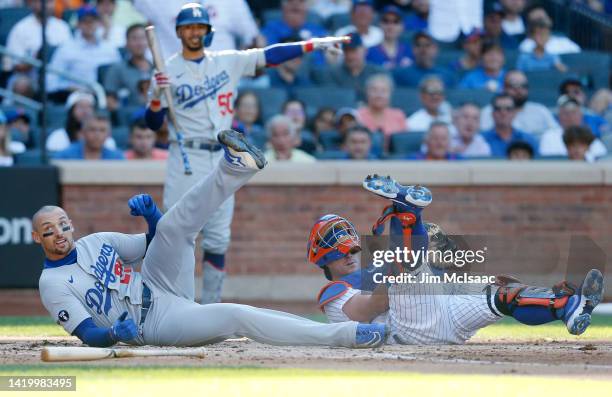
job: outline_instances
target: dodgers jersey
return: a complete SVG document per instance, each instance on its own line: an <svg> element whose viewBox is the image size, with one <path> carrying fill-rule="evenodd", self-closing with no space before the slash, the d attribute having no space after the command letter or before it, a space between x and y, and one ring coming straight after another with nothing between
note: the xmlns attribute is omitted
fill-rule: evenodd
<svg viewBox="0 0 612 397"><path fill-rule="evenodd" d="M317 298L320 307L327 317L329 322L334 323L348 321L352 321L344 312L343 307L352 297L361 293L361 272L357 271L343 277L338 281L332 281L322 288ZM372 320L373 323L386 323L388 311L379 315Z"/></svg>
<svg viewBox="0 0 612 397"><path fill-rule="evenodd" d="M123 265L132 265L142 259L146 250L146 234L129 235L118 233L95 233L77 240L74 250L66 257L57 261L46 260L44 269L39 280L39 287L42 303L53 318L71 335L81 322L90 317L98 327L110 327L124 311L128 311L128 318L132 318L138 325L140 314L138 305L142 299L142 275Z"/></svg>
<svg viewBox="0 0 612 397"><path fill-rule="evenodd" d="M166 61L167 73L170 81L177 121L181 127L185 139L201 138L216 141L217 132L231 127L234 112L233 105L236 95L238 84L242 76L254 76L257 68L265 65L265 56L262 48L242 51L231 50L216 52L206 51L203 59L199 62L185 60L181 53L177 53ZM162 96L162 106L167 107L166 98ZM174 134L174 128L170 123L169 127Z"/></svg>

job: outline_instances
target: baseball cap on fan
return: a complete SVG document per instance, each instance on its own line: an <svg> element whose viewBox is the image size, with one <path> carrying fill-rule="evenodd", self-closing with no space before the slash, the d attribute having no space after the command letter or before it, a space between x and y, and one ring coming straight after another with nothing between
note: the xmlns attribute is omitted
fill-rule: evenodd
<svg viewBox="0 0 612 397"><path fill-rule="evenodd" d="M95 105L95 98L91 93L80 91L76 91L72 93L71 93L67 99L65 106L68 110L78 102L82 101L86 101L90 103L91 105Z"/></svg>
<svg viewBox="0 0 612 397"><path fill-rule="evenodd" d="M77 17L79 22L88 17L92 17L96 19L99 18L99 15L95 7L94 7L90 5L85 5L81 7L80 7L77 12Z"/></svg>
<svg viewBox="0 0 612 397"><path fill-rule="evenodd" d="M374 1L372 0L353 0L352 5L353 11L356 7L361 6L365 6L374 7Z"/></svg>

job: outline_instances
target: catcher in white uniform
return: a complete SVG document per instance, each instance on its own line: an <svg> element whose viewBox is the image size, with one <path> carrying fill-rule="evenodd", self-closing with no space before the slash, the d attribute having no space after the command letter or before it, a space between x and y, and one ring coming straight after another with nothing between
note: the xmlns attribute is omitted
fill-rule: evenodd
<svg viewBox="0 0 612 397"><path fill-rule="evenodd" d="M44 206L33 216L33 240L41 245L46 257L39 283L41 300L52 317L69 333L91 346L105 347L120 342L139 345L178 346L191 346L217 342L233 336L245 336L263 343L279 345L322 345L352 347L376 347L383 343L386 336L385 324L359 324L353 321L334 324L323 324L287 313L243 305L221 303L204 305L194 302L194 251L195 239L202 226L220 205L265 165L264 155L236 131L229 130L219 133L219 140L225 154L217 163L210 174L202 178L163 216L149 195L136 195L128 202L132 215L144 217L149 227L148 234L95 233L74 241L72 223L62 207ZM142 272L133 271L131 265L142 261Z"/></svg>
<svg viewBox="0 0 612 397"><path fill-rule="evenodd" d="M311 229L308 245L308 260L323 269L326 277L330 282L322 288L317 298L320 306L330 322L353 320L365 322L386 320L390 334L388 344L453 344L464 343L480 329L499 320L504 316L510 316L527 325L536 325L558 320L563 321L571 334L578 335L584 332L591 322L591 313L603 297L603 274L597 269L590 270L579 288L565 282L558 283L551 289L526 285L511 277L498 275L492 284L465 284L409 283L375 284L375 272L394 275L410 273L418 280L424 275L439 275L445 272L422 260L418 261L417 266L400 268L388 264L381 268L360 269L360 239L353 225L346 219L330 213L320 218ZM431 191L421 186L402 186L391 178L374 175L366 177L363 186L366 190L392 201L372 228L374 235L381 235L388 220L390 224L390 249L409 247L415 251L427 251L429 242L427 228L421 218L421 211L432 202ZM448 246L453 244L436 225L429 224L429 229Z"/></svg>
<svg viewBox="0 0 612 397"><path fill-rule="evenodd" d="M170 146L167 172L164 190L164 207L168 209L201 177L210 173L222 154L221 147L216 141L216 132L230 128L233 115L233 104L238 83L243 76L253 76L259 68L274 66L314 50L319 49L338 52L337 46L349 38L317 38L302 42L278 44L261 49L238 51L232 50L216 52L204 51L212 43L214 31L207 12L200 4L190 3L183 6L176 19L176 33L182 43L182 51L169 58L166 63L168 74L156 73L152 86L151 100L145 116L148 126L157 131L163 124L167 105L161 96L161 88L171 87L177 120L183 131L185 152L194 175L186 175L183 155L176 141ZM219 302L225 273L225 254L230 242L230 229L235 199L231 195L210 218L203 229L204 269L202 303ZM177 136L174 126L170 126L171 136Z"/></svg>

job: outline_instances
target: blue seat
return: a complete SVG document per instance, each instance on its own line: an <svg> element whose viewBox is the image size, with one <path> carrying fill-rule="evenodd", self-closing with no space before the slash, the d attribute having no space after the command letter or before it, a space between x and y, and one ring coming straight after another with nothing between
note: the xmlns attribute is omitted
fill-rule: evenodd
<svg viewBox="0 0 612 397"><path fill-rule="evenodd" d="M558 95L559 87L563 81L568 77L567 74L556 71L533 71L531 72L524 72L528 80L530 92L533 90L549 90Z"/></svg>
<svg viewBox="0 0 612 397"><path fill-rule="evenodd" d="M319 135L318 139L324 151L338 150L342 143L342 138L337 131L321 131Z"/></svg>
<svg viewBox="0 0 612 397"><path fill-rule="evenodd" d="M407 155L411 153L418 152L420 149L425 133L423 130L418 132L403 132L392 134L390 138L390 154L398 154Z"/></svg>
<svg viewBox="0 0 612 397"><path fill-rule="evenodd" d="M320 107L330 107L334 109L338 109L344 107L348 107L355 108L357 104L355 91L349 88L331 87L306 87L302 88L296 88L294 91L295 98L305 103L307 108L307 114L310 113L308 109L314 109L314 114Z"/></svg>
<svg viewBox="0 0 612 397"><path fill-rule="evenodd" d="M66 121L68 114L68 110L62 105L56 105L48 104L45 112L46 118L46 122L49 133L50 132L58 128L61 128L65 126Z"/></svg>
<svg viewBox="0 0 612 397"><path fill-rule="evenodd" d="M610 72L612 57L608 54L602 52L592 51L583 51L579 53L562 55L562 60L568 67L571 73L577 74L581 77L585 77L591 84L593 89L608 87L608 77Z"/></svg>
<svg viewBox="0 0 612 397"><path fill-rule="evenodd" d="M10 7L0 9L0 45L6 45L7 39L10 32L14 25L22 19L31 13L28 7Z"/></svg>
<svg viewBox="0 0 612 397"><path fill-rule="evenodd" d="M418 89L408 88L395 88L392 94L391 101L391 106L402 109L407 116L413 113L421 107L420 97Z"/></svg>
<svg viewBox="0 0 612 397"><path fill-rule="evenodd" d="M273 116L280 113L282 106L288 97L287 92L281 88L259 88L257 89L249 89L244 91L253 91L258 98L261 108L262 113L261 116L264 122Z"/></svg>
<svg viewBox="0 0 612 397"><path fill-rule="evenodd" d="M466 102L473 102L482 107L489 105L494 94L489 91L485 90L465 89L449 89L446 93L446 97L448 102L450 102L453 107L457 107Z"/></svg>
<svg viewBox="0 0 612 397"><path fill-rule="evenodd" d="M33 150L28 150L22 153L15 155L15 161L16 165L38 165L42 164L41 157L41 149L31 149Z"/></svg>
<svg viewBox="0 0 612 397"><path fill-rule="evenodd" d="M125 126L116 127L112 128L112 136L117 144L117 148L121 150L126 150L129 145L129 133L130 135L129 127Z"/></svg>
<svg viewBox="0 0 612 397"><path fill-rule="evenodd" d="M551 161L568 160L568 157L565 155L548 155L546 156L538 156L534 158L535 160L546 161Z"/></svg>
<svg viewBox="0 0 612 397"><path fill-rule="evenodd" d="M552 107L556 106L557 98L558 100L559 92L557 88L557 90L543 89L534 89L529 89L529 100L531 101L540 103L548 107Z"/></svg>
<svg viewBox="0 0 612 397"><path fill-rule="evenodd" d="M315 153L315 157L320 160L346 160L346 152L339 150L328 150L330 151L326 151Z"/></svg>

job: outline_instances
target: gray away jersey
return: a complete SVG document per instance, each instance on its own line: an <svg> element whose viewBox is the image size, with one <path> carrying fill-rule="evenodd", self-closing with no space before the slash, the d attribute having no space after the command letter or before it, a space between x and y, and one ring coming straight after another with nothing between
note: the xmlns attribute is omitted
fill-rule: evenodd
<svg viewBox="0 0 612 397"><path fill-rule="evenodd" d="M81 322L90 317L98 327L110 327L124 311L128 310L128 318L132 318L138 325L140 313L136 305L141 303L142 295L142 279L140 273L133 271L131 266L142 259L146 250L146 234L131 235L107 232L91 234L76 241L77 263L44 269L39 280L39 286L42 303L53 318L70 334Z"/></svg>

